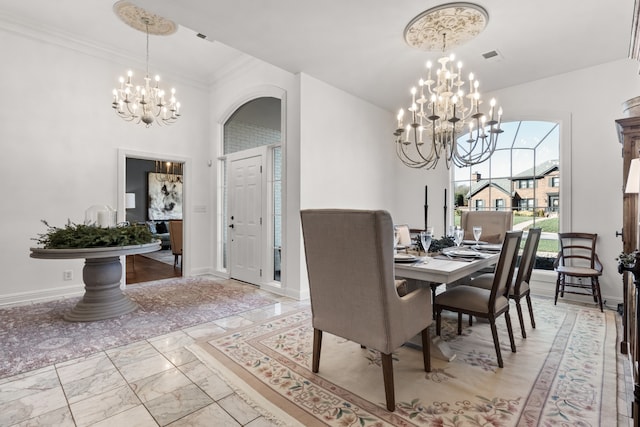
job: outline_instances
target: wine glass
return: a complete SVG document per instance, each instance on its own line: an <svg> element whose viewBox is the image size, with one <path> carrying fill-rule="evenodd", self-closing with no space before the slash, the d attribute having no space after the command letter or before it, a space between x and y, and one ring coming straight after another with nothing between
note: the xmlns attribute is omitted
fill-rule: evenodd
<svg viewBox="0 0 640 427"><path fill-rule="evenodd" d="M478 247L480 238L482 233L482 227L480 226L474 226L473 229L473 235L476 242L476 247Z"/></svg>
<svg viewBox="0 0 640 427"><path fill-rule="evenodd" d="M423 249L424 249L426 255L428 253L429 247L430 247L433 235L433 227L427 227L424 231L420 232L420 237Z"/></svg>
<svg viewBox="0 0 640 427"><path fill-rule="evenodd" d="M456 227L454 231L454 242L458 248L461 245L464 237L464 230L460 227Z"/></svg>
<svg viewBox="0 0 640 427"><path fill-rule="evenodd" d="M397 254L397 249L400 238L400 235L398 231L396 230L394 230L394 255Z"/></svg>

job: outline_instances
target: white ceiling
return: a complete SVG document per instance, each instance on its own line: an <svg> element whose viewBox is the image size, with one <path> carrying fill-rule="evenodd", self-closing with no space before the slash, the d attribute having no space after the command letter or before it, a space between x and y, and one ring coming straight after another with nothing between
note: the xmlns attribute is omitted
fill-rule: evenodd
<svg viewBox="0 0 640 427"><path fill-rule="evenodd" d="M151 63L202 82L211 82L219 72L242 55L239 50L293 73L303 72L392 111L407 105L410 87L416 84L423 71L426 60L436 60L440 55L410 48L403 41L403 31L408 22L422 11L446 2L431 0L261 0L212 1L208 0L131 0L137 5L174 21L183 26L176 34L169 36L152 36L150 47ZM488 26L477 38L455 50L456 57L463 61L465 72L473 71L485 92L628 57L634 0L477 0L489 13ZM144 35L121 22L112 11L113 2L101 0L0 0L0 19L32 25L45 31L66 36L144 60ZM501 59L485 60L481 54L492 50L500 51ZM207 41L196 37L196 33L207 35Z"/></svg>

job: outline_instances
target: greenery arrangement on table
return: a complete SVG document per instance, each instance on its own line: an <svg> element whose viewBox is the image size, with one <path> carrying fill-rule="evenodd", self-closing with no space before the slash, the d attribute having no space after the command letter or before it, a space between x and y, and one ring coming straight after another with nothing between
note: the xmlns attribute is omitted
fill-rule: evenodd
<svg viewBox="0 0 640 427"><path fill-rule="evenodd" d="M62 228L49 225L47 221L41 220L47 227L47 232L39 235L34 239L46 249L70 249L112 247L136 245L151 243L155 240L146 225L132 225L122 224L115 227L106 228L93 225L75 224L70 221Z"/></svg>
<svg viewBox="0 0 640 427"><path fill-rule="evenodd" d="M429 247L429 253L438 253L442 251L442 250L446 248L455 246L455 243L452 237L442 237L439 239L432 239L431 243ZM424 251L420 237L417 240L416 246L419 251Z"/></svg>

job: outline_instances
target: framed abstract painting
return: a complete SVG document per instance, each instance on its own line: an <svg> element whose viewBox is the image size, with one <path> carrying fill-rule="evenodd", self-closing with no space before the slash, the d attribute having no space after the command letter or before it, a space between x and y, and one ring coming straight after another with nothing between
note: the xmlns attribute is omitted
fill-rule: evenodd
<svg viewBox="0 0 640 427"><path fill-rule="evenodd" d="M148 216L150 220L162 220L183 219L183 176L179 175L148 172Z"/></svg>

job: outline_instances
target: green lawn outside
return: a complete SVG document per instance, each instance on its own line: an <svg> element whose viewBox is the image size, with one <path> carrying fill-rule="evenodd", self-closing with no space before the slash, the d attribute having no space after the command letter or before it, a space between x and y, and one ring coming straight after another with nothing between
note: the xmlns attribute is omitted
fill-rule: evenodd
<svg viewBox="0 0 640 427"><path fill-rule="evenodd" d="M518 215L514 215L513 218L513 224L515 225L524 222L532 220L532 217Z"/></svg>
<svg viewBox="0 0 640 427"><path fill-rule="evenodd" d="M540 227L544 233L557 233L559 230L559 219L557 218L536 218L535 227ZM540 240L538 248L538 253L555 254L557 253L559 248L557 239L543 239ZM533 220L533 217L529 216L513 215L513 222L514 225ZM461 216L454 216L454 222L456 226L460 225ZM526 231L534 226L532 224L524 227L524 231ZM524 247L526 239L522 241L521 246Z"/></svg>
<svg viewBox="0 0 640 427"><path fill-rule="evenodd" d="M546 232L557 233L559 230L559 218L554 218L540 219L536 220L535 227L542 228L542 232ZM528 229L533 227L533 225L524 228L524 230L528 230Z"/></svg>
<svg viewBox="0 0 640 427"><path fill-rule="evenodd" d="M540 240L538 247L538 252L553 253L557 253L559 249L558 245L558 240L548 240L544 239L546 240Z"/></svg>
<svg viewBox="0 0 640 427"><path fill-rule="evenodd" d="M535 227L541 227L543 232L553 232L557 233L559 229L559 220L556 216L556 218L536 218L535 223ZM529 216L513 215L513 223L514 225L533 220L533 217ZM454 215L454 226L460 226L461 216ZM523 229L527 230L533 226L528 226Z"/></svg>

